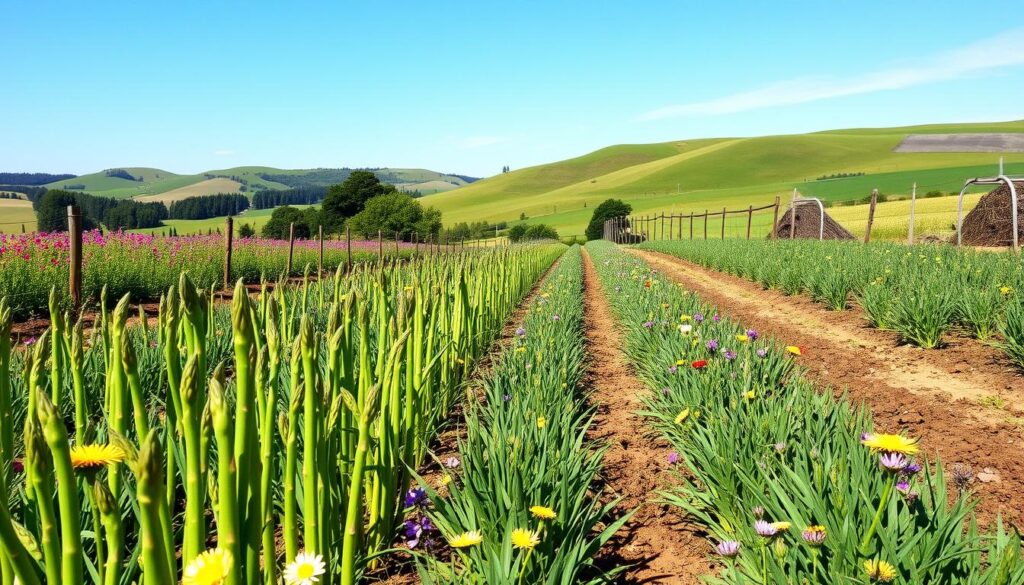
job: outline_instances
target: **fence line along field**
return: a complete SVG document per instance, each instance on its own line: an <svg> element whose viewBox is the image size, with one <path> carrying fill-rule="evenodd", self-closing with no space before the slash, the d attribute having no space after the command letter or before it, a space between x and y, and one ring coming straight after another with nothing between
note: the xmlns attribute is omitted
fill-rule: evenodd
<svg viewBox="0 0 1024 585"><path fill-rule="evenodd" d="M36 225L36 218L32 208L31 202L23 199L18 199L0 198L0 234L6 233L9 234L29 232L34 232Z"/></svg>

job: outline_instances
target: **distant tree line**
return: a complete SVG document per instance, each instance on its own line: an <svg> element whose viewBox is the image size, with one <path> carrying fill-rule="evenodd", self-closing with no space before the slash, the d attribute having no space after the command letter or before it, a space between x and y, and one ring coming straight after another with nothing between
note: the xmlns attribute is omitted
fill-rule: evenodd
<svg viewBox="0 0 1024 585"><path fill-rule="evenodd" d="M191 197L172 202L168 210L168 218L173 219L204 219L221 216L236 215L250 207L250 200L244 195L233 193L220 193L218 194Z"/></svg>
<svg viewBox="0 0 1024 585"><path fill-rule="evenodd" d="M83 225L88 229L102 225L111 230L148 228L161 226L163 220L168 219L168 210L162 202L142 203L128 199L117 199L53 189L47 191L42 197L33 202L39 231L67 231L67 206L77 204L83 216Z"/></svg>
<svg viewBox="0 0 1024 585"><path fill-rule="evenodd" d="M252 199L252 208L257 209L268 209L284 205L304 205L315 204L323 201L328 191L328 186L310 185L284 190L261 190L254 193Z"/></svg>
<svg viewBox="0 0 1024 585"><path fill-rule="evenodd" d="M482 239L494 237L496 231L507 229L507 222L503 221L492 224L486 221L479 221L470 223L462 222L455 224L446 231L453 240L474 239Z"/></svg>
<svg viewBox="0 0 1024 585"><path fill-rule="evenodd" d="M31 201L39 200L47 190L46 187L0 184L0 191L6 191L20 193L24 194Z"/></svg>
<svg viewBox="0 0 1024 585"><path fill-rule="evenodd" d="M21 193L15 192L7 192L0 190L0 199L22 199Z"/></svg>
<svg viewBox="0 0 1024 585"><path fill-rule="evenodd" d="M36 186L63 180L71 179L77 176L73 174L28 173L0 172L0 185L5 184L27 186Z"/></svg>
<svg viewBox="0 0 1024 585"><path fill-rule="evenodd" d="M140 182L144 180L142 176L136 177L134 176L124 169L115 168L113 169L108 169L104 172L105 176L110 177L119 178L132 181L136 181Z"/></svg>
<svg viewBox="0 0 1024 585"><path fill-rule="evenodd" d="M522 224L518 224L509 229L508 237L511 242L519 242L532 240L553 239L558 239L559 235L556 229L550 226L543 224L534 224L530 225Z"/></svg>
<svg viewBox="0 0 1024 585"><path fill-rule="evenodd" d="M864 176L866 174L863 172L844 172L840 173L837 173L819 176L815 179L819 181L824 180L843 178L847 178L860 176Z"/></svg>
<svg viewBox="0 0 1024 585"><path fill-rule="evenodd" d="M342 183L347 180L353 169L344 168L339 169L316 169L300 174L280 174L262 173L258 175L263 180L282 184L292 188L319 186L323 186Z"/></svg>

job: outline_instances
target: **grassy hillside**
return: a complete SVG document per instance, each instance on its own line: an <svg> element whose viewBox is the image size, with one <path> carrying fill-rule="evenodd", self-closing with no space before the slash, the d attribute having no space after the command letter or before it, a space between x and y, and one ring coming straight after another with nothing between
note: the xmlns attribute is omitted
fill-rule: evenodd
<svg viewBox="0 0 1024 585"><path fill-rule="evenodd" d="M937 125L896 128L842 130L807 134L733 139L714 139L643 145L626 145L606 148L577 158L515 171L423 199L425 203L440 208L446 224L475 220L515 221L525 212L529 221L553 224L563 235L582 234L594 206L610 197L623 198L640 214L671 210L686 212L770 203L777 194L787 198L794 187L807 196L818 196L831 201L850 201L866 197L874 187L889 195L908 195L915 180L923 190L958 191L965 178L995 173L999 155L995 153L897 153L892 150L909 133L1024 132L1024 121L1000 123ZM1006 153L1007 171L1024 173L1024 153ZM817 177L839 173L866 173L862 176L818 181Z"/></svg>
<svg viewBox="0 0 1024 585"><path fill-rule="evenodd" d="M352 169L283 169L259 166L243 166L214 170L192 175L180 175L159 169L134 167L120 167L136 180L107 175L106 170L48 184L47 187L65 189L71 186L83 186L79 190L95 195L119 198L137 198L148 201L181 199L185 197L239 191L241 184L247 185L246 192L262 189L283 189L303 185L328 185L342 182ZM451 190L470 183L459 176L423 169L382 168L374 170L381 179L408 191L418 190L422 193L433 193ZM262 176L274 176L278 181L266 179ZM228 182L235 183L235 188L228 188Z"/></svg>
<svg viewBox="0 0 1024 585"><path fill-rule="evenodd" d="M135 230L141 233L152 233L159 234L168 232L171 227L177 230L178 235L205 234L209 232L215 232L219 229L223 231L225 224L225 217L218 217L200 220L166 220L163 227ZM251 209L243 212L234 218L234 224L236 229L242 224L252 225L258 234L261 229L270 219L274 209ZM296 208L303 209L312 206L306 205L295 205Z"/></svg>
<svg viewBox="0 0 1024 585"><path fill-rule="evenodd" d="M19 199L0 199L0 233L21 233L23 224L26 232L31 232L35 230L36 224L36 219L30 201Z"/></svg>

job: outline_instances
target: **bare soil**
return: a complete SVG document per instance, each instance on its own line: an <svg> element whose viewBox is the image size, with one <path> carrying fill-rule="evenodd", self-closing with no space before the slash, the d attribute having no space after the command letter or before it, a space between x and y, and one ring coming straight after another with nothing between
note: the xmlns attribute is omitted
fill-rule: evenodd
<svg viewBox="0 0 1024 585"><path fill-rule="evenodd" d="M925 350L901 343L897 334L871 328L858 310L832 312L803 296L786 296L749 281L704 268L674 257L648 251L628 250L711 303L725 315L789 345L797 345L804 349L800 364L819 387L846 394L851 401L869 406L878 429L890 432L903 431L920 438L925 451L940 458L947 467L956 464L969 466L974 475L970 488L979 498L978 515L982 525L991 523L997 514L1018 527L1024 526L1024 418L1022 414L1024 378L1001 351L970 339L951 336L943 349Z"/></svg>
<svg viewBox="0 0 1024 585"><path fill-rule="evenodd" d="M671 484L672 474L667 463L670 445L649 428L645 421L636 411L641 407L640 396L648 390L634 374L623 353L617 324L599 284L593 264L585 250L585 326L589 359L585 383L592 390L591 399L597 406L597 416L589 438L610 445L603 462L605 498L622 497L614 512L618 517L638 508L636 513L604 550L597 563L605 567L632 565L619 582L623 583L692 584L699 583L698 575L710 573L714 568L708 561L709 546L697 527L684 521L675 510L660 502L656 491Z"/></svg>

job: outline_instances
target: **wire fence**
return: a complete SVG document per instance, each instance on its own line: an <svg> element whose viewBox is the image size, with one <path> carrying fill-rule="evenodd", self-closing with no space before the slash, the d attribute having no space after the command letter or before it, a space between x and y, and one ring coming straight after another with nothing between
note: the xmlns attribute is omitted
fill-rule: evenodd
<svg viewBox="0 0 1024 585"><path fill-rule="evenodd" d="M756 207L752 205L741 209L706 210L702 213L675 214L662 212L654 215L634 215L606 220L604 227L604 238L621 244L660 240L713 239L766 237L773 232L778 220L781 207L780 198L776 197L774 204Z"/></svg>

